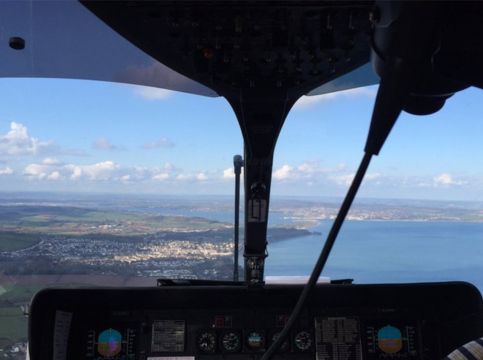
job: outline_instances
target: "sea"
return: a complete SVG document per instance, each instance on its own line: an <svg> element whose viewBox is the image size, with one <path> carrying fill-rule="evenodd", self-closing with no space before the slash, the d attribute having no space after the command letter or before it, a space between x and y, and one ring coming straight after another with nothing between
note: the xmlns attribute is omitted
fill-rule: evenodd
<svg viewBox="0 0 483 360"><path fill-rule="evenodd" d="M464 281L472 283L483 293L483 223L468 222L428 221L355 221L345 220L322 275L334 279L352 279L357 284L388 283L436 282L443 281ZM308 229L314 234L306 236L281 240L267 244L268 256L265 267L265 274L269 276L307 276L311 273L332 224L332 220L325 220ZM188 214L183 210L176 213L170 210L171 215L197 216L225 222L233 222L233 215L227 212L195 211ZM269 226L290 225L292 221L281 213L270 212ZM239 217L243 221L243 213Z"/></svg>
<svg viewBox="0 0 483 360"><path fill-rule="evenodd" d="M483 293L483 223L449 222L376 221L345 221L322 275L335 279L353 279L355 283L392 283L450 281L466 281L472 283ZM269 245L265 271L267 275L309 275L319 255L332 222L325 221L310 230L320 232L321 235L313 235L279 241Z"/></svg>

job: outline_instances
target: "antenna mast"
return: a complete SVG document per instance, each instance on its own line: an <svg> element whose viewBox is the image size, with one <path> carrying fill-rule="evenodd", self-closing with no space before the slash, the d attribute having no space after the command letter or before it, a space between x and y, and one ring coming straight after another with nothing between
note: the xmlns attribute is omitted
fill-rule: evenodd
<svg viewBox="0 0 483 360"><path fill-rule="evenodd" d="M243 166L243 160L241 155L235 155L233 159L234 166L235 180L235 206L234 239L234 266L233 281L239 281L238 261L239 255L239 218L240 196L240 181L241 169Z"/></svg>

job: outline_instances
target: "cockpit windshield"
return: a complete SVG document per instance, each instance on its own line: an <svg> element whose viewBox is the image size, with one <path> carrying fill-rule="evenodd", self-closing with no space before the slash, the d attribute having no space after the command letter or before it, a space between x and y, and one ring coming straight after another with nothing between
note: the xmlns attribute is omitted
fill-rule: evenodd
<svg viewBox="0 0 483 360"><path fill-rule="evenodd" d="M1 180L0 297L0 335L2 352L8 358L20 358L26 342L26 320L23 313L32 294L43 287L56 285L154 286L158 278L170 279L177 278L231 280L233 275L234 168L233 155L243 153L243 141L232 111L223 98L209 98L144 87L81 80L5 79L0 82L0 97L5 100L0 121ZM407 282L450 280L468 280L483 289L480 276L483 262L480 235L483 231L483 208L478 159L465 155L479 147L476 105L479 93L469 90L456 96L440 114L424 119L406 116L401 119L381 157L376 160L363 185L360 196L349 215L323 275L335 279L353 279L356 283ZM340 199L353 175L374 98L376 86L320 96L303 97L290 113L276 149L273 176L273 196L270 208L266 276L308 276L340 203Z"/></svg>
<svg viewBox="0 0 483 360"><path fill-rule="evenodd" d="M232 281L238 273L243 281L244 227L249 227L264 251L264 226L268 224L265 268L260 273L267 279L284 276L306 280L318 256L344 196L355 175L364 148L379 81L368 61L369 6L356 4L353 12L342 6L335 22L330 12L295 11L296 22L281 9L266 27L272 31L289 25L304 35L322 26L315 40L270 36L269 46L290 49L286 58L267 51L258 56L267 44L260 40L251 47L239 41L241 19L253 19L251 9L234 18L232 53L222 53L225 40L210 29L201 27L199 39L189 39L175 50L186 53L180 62L179 69L193 67L200 75L196 82L148 55L107 25L109 21L123 31L123 18L110 18L103 5L45 1L1 2L0 21L7 31L0 31L0 256L0 359L26 359L28 304L33 294L45 287L111 286L120 287L156 286L158 280L187 279ZM402 113L380 156L374 159L322 274L325 279L361 284L464 280L472 283L483 293L483 161L479 156L481 143L480 92L471 87L452 96L440 112L423 118ZM298 96L273 90L280 98L270 100L275 109L259 109L263 87L251 97L243 91L256 88L258 70L275 89L290 85L307 90L289 111ZM235 155L241 155L241 188L251 192L246 223L244 200L240 205L239 267L235 267ZM182 44L178 20L191 29L200 26L192 18L200 15L188 8L167 16L161 26L173 32L162 34L174 44ZM243 160L254 148L259 153L250 160L253 184L245 186ZM232 80L226 66L232 59L236 69L253 77ZM161 14L141 8L155 23ZM176 66L175 56L163 50L163 55ZM264 253L249 253L246 258L263 259ZM237 89L223 98L218 90ZM248 33L262 36L257 24ZM272 172L271 148L266 139L275 145ZM331 75L321 83L321 69ZM334 36L333 26L344 28ZM239 121L248 112L251 121ZM276 79L288 75L286 84ZM215 47L203 47L213 39ZM106 24L89 11L104 17ZM247 133L256 140L247 143ZM207 87L208 80L219 86ZM129 14L129 3L122 10ZM312 41L320 43L315 51ZM244 97L239 104L232 100Z"/></svg>

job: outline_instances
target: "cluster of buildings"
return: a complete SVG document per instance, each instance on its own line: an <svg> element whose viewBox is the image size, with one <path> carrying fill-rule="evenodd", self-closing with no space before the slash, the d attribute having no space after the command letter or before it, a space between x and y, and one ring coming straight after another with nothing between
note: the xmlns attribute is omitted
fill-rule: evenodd
<svg viewBox="0 0 483 360"><path fill-rule="evenodd" d="M4 348L0 348L0 359L17 360L25 360L27 356L28 343L24 342L18 342L16 343L11 345Z"/></svg>

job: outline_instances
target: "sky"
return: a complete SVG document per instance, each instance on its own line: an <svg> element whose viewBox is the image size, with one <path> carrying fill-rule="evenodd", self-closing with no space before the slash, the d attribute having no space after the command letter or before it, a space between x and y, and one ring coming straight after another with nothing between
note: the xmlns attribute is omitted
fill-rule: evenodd
<svg viewBox="0 0 483 360"><path fill-rule="evenodd" d="M232 161L234 154L243 154L243 141L235 116L225 99L199 96L153 88L83 80L48 79L9 79L0 79L0 191L9 192L25 191L172 194L232 194L234 187ZM374 158L360 192L360 197L483 201L483 123L480 118L483 93L477 89L468 89L451 97L441 111L431 116L421 117L405 114L401 116L378 157ZM302 97L290 112L279 138L275 154L272 190L273 195L298 196L343 196L361 159L377 87L372 86L319 96Z"/></svg>

